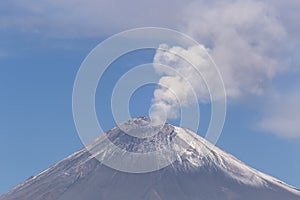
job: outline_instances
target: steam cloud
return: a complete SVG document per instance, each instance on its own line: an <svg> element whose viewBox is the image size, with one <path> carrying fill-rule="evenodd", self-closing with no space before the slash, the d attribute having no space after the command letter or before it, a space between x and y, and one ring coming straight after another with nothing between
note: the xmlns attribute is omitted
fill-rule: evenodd
<svg viewBox="0 0 300 200"><path fill-rule="evenodd" d="M177 46L169 47L165 44L161 44L154 58L154 63L159 63L163 65L155 65L155 71L162 76L158 84L164 86L157 88L154 92L153 104L155 108L152 112L153 115L159 118L163 117L159 115L165 114L168 119L176 119L178 116L180 106L188 106L194 102L195 96L202 102L208 102L210 97L206 83L207 79L214 79L214 73L209 69L212 69L212 62L203 45L193 46L187 49ZM175 70L170 70L163 67L164 65L171 67Z"/></svg>
<svg viewBox="0 0 300 200"><path fill-rule="evenodd" d="M204 45L202 48L196 47L190 47L186 49L179 47L168 47L162 44L161 48L171 51L191 61L193 65L203 73L205 78L214 79L214 74L210 74L210 67L212 67L204 52L205 47L218 66L225 84L227 96L229 100L234 100L247 95L261 95L265 92L269 82L278 74L286 70L287 66L284 59L285 42L287 34L283 25L278 21L276 12L270 5L263 2L238 0L239 1L213 2L204 4L197 2L191 4L185 10L185 21L184 32L188 33ZM161 70L159 66L155 67L156 72L162 75L159 84L163 84L169 88L169 90L163 87L157 88L154 93L153 104L157 106L157 110L161 109L167 112L167 119L178 118L179 104L180 101L184 107L196 102L189 101L193 91L186 84L185 79L190 83L199 99L200 103L206 103L209 99L209 94L203 78L196 73L194 68L188 63L166 51L161 50L157 50L154 61L174 68L179 74ZM215 87L211 92L218 92ZM162 114L158 110L157 115Z"/></svg>
<svg viewBox="0 0 300 200"><path fill-rule="evenodd" d="M300 117L300 109L299 104L300 100L299 87L298 87L293 90L286 92L285 95L273 95L269 101L264 111L264 114L261 120L259 125L261 129L268 132L273 133L281 137L283 136L289 138L300 138L300 123L299 125Z"/></svg>

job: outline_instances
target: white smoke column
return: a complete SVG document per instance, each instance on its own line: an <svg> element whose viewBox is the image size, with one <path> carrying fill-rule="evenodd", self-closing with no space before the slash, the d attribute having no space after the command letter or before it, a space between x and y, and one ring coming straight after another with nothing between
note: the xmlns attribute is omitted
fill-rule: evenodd
<svg viewBox="0 0 300 200"><path fill-rule="evenodd" d="M210 96L205 81L205 79L213 79L214 75L211 70L213 64L205 49L202 45L190 47L191 48L186 49L177 46L169 47L165 44L161 44L154 58L154 63L159 63L163 65L155 65L155 71L163 76L159 81L158 85L162 85L165 87L158 87L154 92L153 104L151 114L162 121L166 120L163 118L174 119L178 118L180 106L184 106L187 107L193 103L199 103L197 102L193 102L194 98L192 97L196 95L200 102L209 102ZM170 70L160 66L165 65L173 68L175 70ZM214 92L218 92L216 89Z"/></svg>

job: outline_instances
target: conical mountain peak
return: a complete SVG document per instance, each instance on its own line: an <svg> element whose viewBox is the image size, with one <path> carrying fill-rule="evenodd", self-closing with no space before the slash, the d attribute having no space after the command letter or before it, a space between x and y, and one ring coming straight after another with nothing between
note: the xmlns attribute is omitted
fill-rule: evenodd
<svg viewBox="0 0 300 200"><path fill-rule="evenodd" d="M4 195L0 196L0 200L80 200L84 199L95 200L134 200L147 199L180 200L184 199L197 200L300 200L300 195L299 191L272 177L262 173L248 166L231 155L214 146L198 135L190 130L166 124L160 127L154 135L147 137L150 120L146 116L129 120L110 130L93 141L89 146L73 154L36 176L30 178ZM114 161L118 161L116 167L123 169L147 169L147 167L158 166L157 170L143 173L129 173L113 167ZM139 134L138 130L146 132L140 133L141 137L132 136ZM142 155L145 157L134 157ZM129 159L141 158L136 160Z"/></svg>

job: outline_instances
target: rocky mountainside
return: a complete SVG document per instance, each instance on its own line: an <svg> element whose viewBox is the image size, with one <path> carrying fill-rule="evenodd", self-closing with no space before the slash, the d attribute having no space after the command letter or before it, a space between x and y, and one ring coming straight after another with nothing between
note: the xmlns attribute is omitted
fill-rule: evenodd
<svg viewBox="0 0 300 200"><path fill-rule="evenodd" d="M149 123L149 118L135 118L128 121L100 136L89 145L88 150L84 148L68 157L36 176L32 177L0 197L0 200L142 200L251 200L300 200L300 191L272 177L262 173L246 165L231 155L214 146L198 135L189 130L166 124L153 136L146 127ZM133 163L137 160L130 160L131 156L120 156L115 147L111 148L108 144L113 144L126 152L138 154L152 153L157 160L149 159L141 160L142 163ZM114 160L114 157L126 157L127 160L116 160L121 162L118 170L112 168L113 164L108 166L100 160ZM153 162L158 170L147 171ZM149 137L133 137L141 133ZM135 169L139 170L134 173Z"/></svg>

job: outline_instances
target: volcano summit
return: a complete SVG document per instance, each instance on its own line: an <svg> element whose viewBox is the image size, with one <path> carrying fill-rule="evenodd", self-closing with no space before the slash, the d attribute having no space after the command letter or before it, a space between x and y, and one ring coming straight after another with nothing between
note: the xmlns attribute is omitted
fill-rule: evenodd
<svg viewBox="0 0 300 200"><path fill-rule="evenodd" d="M129 120L101 135L88 146L71 155L38 175L30 178L7 193L0 196L0 200L178 200L300 200L300 191L272 177L262 173L246 165L231 155L221 150L190 130L166 124L153 135L147 137L147 126L150 122L148 118L142 117ZM142 160L131 160L131 156L126 157L126 152L130 155L142 154L147 156ZM122 159L120 154L115 152L117 148L107 148L112 144L125 152L124 156L130 160ZM121 161L116 169L103 163L113 163ZM158 169L146 171L153 165ZM138 136L139 132L145 136L141 137L133 137ZM133 172L134 168L140 171ZM130 173L124 169L129 169Z"/></svg>

